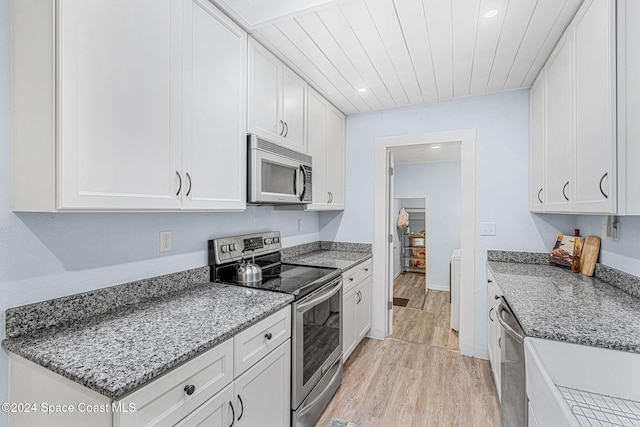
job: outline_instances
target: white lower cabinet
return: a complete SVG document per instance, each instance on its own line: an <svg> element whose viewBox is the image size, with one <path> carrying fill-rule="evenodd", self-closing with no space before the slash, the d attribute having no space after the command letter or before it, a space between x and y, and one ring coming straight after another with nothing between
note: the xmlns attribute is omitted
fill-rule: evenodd
<svg viewBox="0 0 640 427"><path fill-rule="evenodd" d="M181 427L202 426L212 427L245 426L249 427L253 426L278 427L289 425L290 419L290 383L289 379L290 365L290 341L288 340L251 368L223 390L206 402L176 425Z"/></svg>
<svg viewBox="0 0 640 427"><path fill-rule="evenodd" d="M232 402L234 398L234 388L232 384L207 401L178 423L175 427L197 427L201 426L214 427L227 427L233 424L235 419L235 413L232 406Z"/></svg>
<svg viewBox="0 0 640 427"><path fill-rule="evenodd" d="M489 357L498 395L501 399L501 327L497 319L498 309L502 293L491 274L487 269L487 276L488 280L487 287L487 310L488 314L487 325L487 340Z"/></svg>
<svg viewBox="0 0 640 427"><path fill-rule="evenodd" d="M372 291L371 270L371 261L369 260L361 264L348 270L343 273L343 287L344 285L343 308L344 313L343 322L343 360L346 360L366 335L371 327L371 295Z"/></svg>
<svg viewBox="0 0 640 427"><path fill-rule="evenodd" d="M287 306L222 343L157 378L121 399L115 401L15 354L9 353L9 402L38 402L35 412L9 412L9 426L113 427L166 426L258 426L286 427L290 425L291 307ZM73 407L72 411L57 410L48 414L39 406L42 402L59 407ZM233 369L239 360L245 362L239 371Z"/></svg>
<svg viewBox="0 0 640 427"><path fill-rule="evenodd" d="M290 422L291 411L290 394L290 371L291 357L290 340L287 341L255 365L234 381L234 397L233 403L236 419L236 426L240 427L244 426L249 427L259 426L268 427L275 427L288 426Z"/></svg>

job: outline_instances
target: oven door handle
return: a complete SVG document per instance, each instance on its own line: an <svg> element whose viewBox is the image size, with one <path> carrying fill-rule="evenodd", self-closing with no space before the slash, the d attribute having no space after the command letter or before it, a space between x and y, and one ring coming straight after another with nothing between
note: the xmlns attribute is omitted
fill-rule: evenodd
<svg viewBox="0 0 640 427"><path fill-rule="evenodd" d="M504 312L510 313L513 317L513 313L505 306L504 301L501 301L498 308L497 313L497 320L507 333L517 340L520 343L522 343L524 339L524 336L515 331L512 327L508 325L502 316L503 311Z"/></svg>
<svg viewBox="0 0 640 427"><path fill-rule="evenodd" d="M341 288L343 279L339 278L335 281L335 285L328 287L321 292L315 295L309 300L305 301L301 304L297 305L296 311L300 312L304 312L310 307L314 306L329 299L337 293L338 293Z"/></svg>

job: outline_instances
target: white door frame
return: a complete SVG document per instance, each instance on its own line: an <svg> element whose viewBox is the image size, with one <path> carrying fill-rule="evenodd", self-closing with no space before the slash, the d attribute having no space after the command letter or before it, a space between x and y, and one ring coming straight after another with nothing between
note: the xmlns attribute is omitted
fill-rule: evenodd
<svg viewBox="0 0 640 427"><path fill-rule="evenodd" d="M383 339L388 335L391 311L388 307L392 300L392 289L393 283L389 284L389 263L390 259L388 237L390 233L389 200L387 153L394 147L453 142L461 142L461 231L460 247L461 251L461 296L459 341L461 355L474 356L475 272L475 154L476 129L465 130L376 138L374 152L374 229L372 273L373 287L372 327L370 333L375 338Z"/></svg>

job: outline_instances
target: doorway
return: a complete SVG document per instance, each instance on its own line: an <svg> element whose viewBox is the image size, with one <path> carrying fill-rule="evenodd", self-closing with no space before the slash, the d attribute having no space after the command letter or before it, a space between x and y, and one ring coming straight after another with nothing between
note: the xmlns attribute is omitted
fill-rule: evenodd
<svg viewBox="0 0 640 427"><path fill-rule="evenodd" d="M455 142L460 143L461 207L460 236L461 262L461 285L459 342L461 355L474 356L474 317L475 299L473 282L475 257L474 239L475 219L475 150L476 130L462 130L435 133L379 138L375 140L374 169L374 225L373 270L374 282L372 336L382 339L393 332L393 244L391 222L393 202L393 176L390 168L393 164L393 151L402 148L413 148L430 144L441 144Z"/></svg>
<svg viewBox="0 0 640 427"><path fill-rule="evenodd" d="M428 196L399 196L396 188L392 210L398 217L392 217L391 229L395 231L393 249L393 271L394 279L397 279L399 275L407 273L416 273L424 275L425 293L427 285L427 259L426 248L428 201ZM406 226L398 227L400 212L404 213L406 220Z"/></svg>

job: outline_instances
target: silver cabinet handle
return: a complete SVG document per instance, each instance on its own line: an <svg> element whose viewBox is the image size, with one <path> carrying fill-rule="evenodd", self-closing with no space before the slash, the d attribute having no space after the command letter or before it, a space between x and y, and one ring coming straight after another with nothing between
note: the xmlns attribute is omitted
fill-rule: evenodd
<svg viewBox="0 0 640 427"><path fill-rule="evenodd" d="M599 183L599 187L600 191L605 198L606 199L608 199L608 195L604 192L602 186L604 179L608 176L608 172L602 176L602 177Z"/></svg>
<svg viewBox="0 0 640 427"><path fill-rule="evenodd" d="M492 317L491 318L491 313L494 309L494 307L491 307L491 308L488 314L489 316L490 321L492 322L494 321Z"/></svg>
<svg viewBox="0 0 640 427"><path fill-rule="evenodd" d="M281 130L279 134L281 136L283 135L284 131L284 123L281 119L279 122L281 126Z"/></svg>
<svg viewBox="0 0 640 427"><path fill-rule="evenodd" d="M542 192L543 189L541 188L538 193L537 197L540 203L542 204L543 202L540 196Z"/></svg>
<svg viewBox="0 0 640 427"><path fill-rule="evenodd" d="M568 200L569 202L569 198L567 196L565 191L567 186L569 185L569 181L567 181L563 187L562 191L563 195L567 202Z"/></svg>
<svg viewBox="0 0 640 427"><path fill-rule="evenodd" d="M189 186L187 192L186 191L186 196L189 196L192 188L192 181L189 173L187 171L186 176L187 177L189 182Z"/></svg>
<svg viewBox="0 0 640 427"><path fill-rule="evenodd" d="M286 130L284 134L285 139L286 138L288 134L289 128L288 130L288 125L285 121L284 123L284 127L285 125Z"/></svg>
<svg viewBox="0 0 640 427"><path fill-rule="evenodd" d="M233 426L235 422L235 411L232 402L229 402L230 407L232 412L232 421L229 427L233 427Z"/></svg>
<svg viewBox="0 0 640 427"><path fill-rule="evenodd" d="M182 185L182 181L180 173L177 170L176 173L177 177L178 175L179 181L179 187L176 193L176 195L177 197L180 193Z"/></svg>

